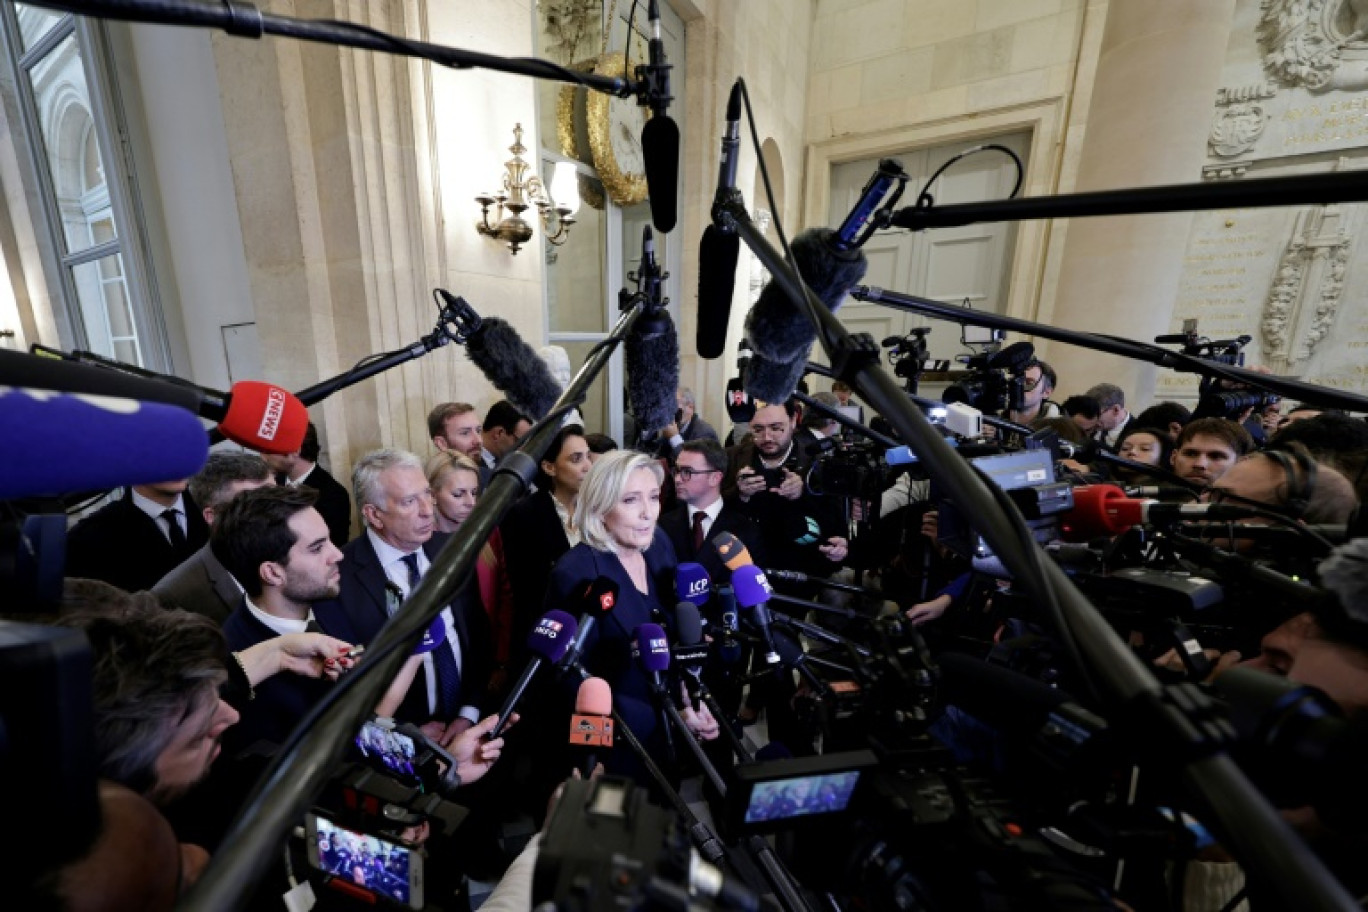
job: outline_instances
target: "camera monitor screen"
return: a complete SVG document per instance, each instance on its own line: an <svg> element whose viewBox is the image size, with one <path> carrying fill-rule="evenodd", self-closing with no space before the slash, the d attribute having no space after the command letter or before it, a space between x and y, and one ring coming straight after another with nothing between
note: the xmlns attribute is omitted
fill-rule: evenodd
<svg viewBox="0 0 1368 912"><path fill-rule="evenodd" d="M309 837L312 841L308 860L320 871L406 906L422 908L422 893L421 858L410 849L378 837L360 833L342 827L325 817L310 815Z"/></svg>
<svg viewBox="0 0 1368 912"><path fill-rule="evenodd" d="M790 779L758 783L751 792L744 819L747 824L790 819L806 815L836 813L847 809L861 774L858 770L843 772L794 777Z"/></svg>

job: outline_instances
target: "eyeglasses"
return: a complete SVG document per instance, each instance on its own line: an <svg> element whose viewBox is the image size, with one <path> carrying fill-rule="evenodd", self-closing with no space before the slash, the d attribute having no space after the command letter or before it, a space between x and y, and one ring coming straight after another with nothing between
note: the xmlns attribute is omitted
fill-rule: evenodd
<svg viewBox="0 0 1368 912"><path fill-rule="evenodd" d="M1033 391L1043 382L1044 378L1045 377L1041 376L1034 379L1023 377L1023 389L1028 392Z"/></svg>
<svg viewBox="0 0 1368 912"><path fill-rule="evenodd" d="M673 468L673 474L678 476L686 482L690 481L695 475L707 475L720 472L720 470L706 469L708 470L698 470L682 466L677 466Z"/></svg>

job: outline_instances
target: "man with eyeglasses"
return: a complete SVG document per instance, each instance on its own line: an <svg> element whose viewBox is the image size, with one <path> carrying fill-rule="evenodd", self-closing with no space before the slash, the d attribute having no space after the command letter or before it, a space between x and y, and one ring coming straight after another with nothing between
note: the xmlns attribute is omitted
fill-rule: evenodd
<svg viewBox="0 0 1368 912"><path fill-rule="evenodd" d="M1093 432L1093 437L1100 442L1111 452L1115 452L1120 440L1132 418L1126 408L1124 391L1118 386L1108 383L1099 383L1088 390L1085 395L1097 401L1100 411L1096 427Z"/></svg>
<svg viewBox="0 0 1368 912"><path fill-rule="evenodd" d="M1053 368L1046 362L1034 359L1023 372L1023 393L1021 410L1010 410L1007 417L1012 422L1028 426L1038 419L1058 417L1060 413L1059 407L1048 399L1055 389L1057 376Z"/></svg>
<svg viewBox="0 0 1368 912"><path fill-rule="evenodd" d="M722 496L722 485L727 466L727 453L714 438L683 442L675 459L674 480L679 506L661 516L658 524L670 539L681 562L697 562L706 569L715 586L729 580L730 574L709 541L720 532L730 532L743 542L758 565L763 565L763 549L757 524L738 507L727 503Z"/></svg>

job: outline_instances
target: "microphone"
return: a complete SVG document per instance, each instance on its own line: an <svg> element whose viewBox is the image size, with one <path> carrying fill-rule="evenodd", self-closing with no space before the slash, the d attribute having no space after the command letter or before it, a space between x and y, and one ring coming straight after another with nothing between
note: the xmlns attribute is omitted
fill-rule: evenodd
<svg viewBox="0 0 1368 912"><path fill-rule="evenodd" d="M466 354L491 384L521 411L536 421L544 417L560 397L562 390L545 363L508 322L498 317L475 317L478 324L465 341ZM439 287L437 291L447 307L474 314L466 301Z"/></svg>
<svg viewBox="0 0 1368 912"><path fill-rule="evenodd" d="M747 563L733 570L732 581L737 604L741 607L749 610L751 620L759 630L766 648L765 659L767 664L777 664L780 660L771 629L771 620L767 603L773 591L763 572L752 563Z"/></svg>
<svg viewBox="0 0 1368 912"><path fill-rule="evenodd" d="M712 538L711 542L725 566L734 573L743 566L753 565L753 560L743 543L733 534L729 532L720 532Z"/></svg>
<svg viewBox="0 0 1368 912"><path fill-rule="evenodd" d="M664 629L658 624L648 622L638 626L634 632L633 652L652 681L656 691L663 691L665 685L661 675L670 667L670 649Z"/></svg>
<svg viewBox="0 0 1368 912"><path fill-rule="evenodd" d="M42 390L10 388L0 391L0 447L5 453L5 470L0 473L0 500L46 496L186 478L198 472L208 460L209 440L199 419L189 411L166 404L100 396L73 395ZM98 443L98 452L72 445L74 433Z"/></svg>
<svg viewBox="0 0 1368 912"><path fill-rule="evenodd" d="M1196 493L1193 489L1180 486L1160 485L1126 485L1123 489L1126 497L1157 500L1167 502L1192 502Z"/></svg>
<svg viewBox="0 0 1368 912"><path fill-rule="evenodd" d="M499 711L497 724L488 736L491 740L500 737L507 725L508 720L533 678L544 663L558 666L567 652L578 629L578 625L574 618L565 612L553 609L547 612L528 635L526 643L532 658L517 681Z"/></svg>
<svg viewBox="0 0 1368 912"><path fill-rule="evenodd" d="M816 329L776 281L771 279L762 290L746 320L746 332L754 351L745 375L745 389L757 400L779 403L788 399L806 369L806 359L816 339ZM791 247L798 273L826 307L834 312L852 287L862 279L867 268L867 262L860 250L838 251L833 246L834 233L829 229L810 229L796 236Z"/></svg>
<svg viewBox="0 0 1368 912"><path fill-rule="evenodd" d="M716 593L723 634L717 652L718 662L729 667L736 664L742 659L742 643L736 638L739 631L737 605L734 589L728 585L717 586Z"/></svg>
<svg viewBox="0 0 1368 912"><path fill-rule="evenodd" d="M653 236L648 225L643 230L641 266L638 274L639 294L645 294L649 303L624 342L624 356L627 375L627 395L641 436L653 435L675 421L680 359L678 336L671 318L660 297L660 272L656 263Z"/></svg>
<svg viewBox="0 0 1368 912"><path fill-rule="evenodd" d="M577 692L574 713L570 721L569 740L573 752L584 757L583 774L586 779L592 774L597 762L597 755L612 748L614 735L612 693L610 685L602 678L588 677L581 684Z"/></svg>
<svg viewBox="0 0 1368 912"><path fill-rule="evenodd" d="M726 108L726 124L722 140L718 183L713 205L713 222L706 227L700 243L699 265L698 320L696 335L696 346L699 357L711 360L719 357L723 352L729 325L740 242L734 226L724 220L724 226L718 225L720 207L739 195L736 189L737 162L739 155L739 124L741 116L741 83L738 79L733 85Z"/></svg>
<svg viewBox="0 0 1368 912"><path fill-rule="evenodd" d="M879 225L871 224L863 236L859 236L861 230L879 207L891 187L898 181L905 181L907 177L900 162L895 159L881 159L875 172L862 190L861 195L845 219L838 228L832 242L833 249L842 252L861 247ZM900 342L903 337L896 336L883 339L883 347L890 347L890 339ZM888 205L893 205L899 197L895 196Z"/></svg>
<svg viewBox="0 0 1368 912"><path fill-rule="evenodd" d="M583 584L577 600L582 606L577 628L571 637L570 645L562 656L557 667L563 670L574 666L580 659L586 639L594 627L598 615L608 613L614 608L619 588L616 582L605 576L600 576Z"/></svg>
<svg viewBox="0 0 1368 912"><path fill-rule="evenodd" d="M177 380L154 380L115 370L18 352L0 351L0 385L136 400L175 406L217 423L223 436L248 448L271 454L288 454L300 449L308 423L307 409L290 391L262 381L238 381L227 395Z"/></svg>
<svg viewBox="0 0 1368 912"><path fill-rule="evenodd" d="M711 598L711 582L706 570L701 564L690 562L681 562L676 569L676 591L679 599L698 607L705 605Z"/></svg>
<svg viewBox="0 0 1368 912"><path fill-rule="evenodd" d="M1113 485L1092 485L1073 488L1074 507L1062 516L1062 528L1067 540L1078 540L1119 534L1136 525L1166 525L1186 521L1208 519L1245 519L1259 516L1258 511L1250 507L1231 504L1186 503L1166 503L1128 498L1121 489Z"/></svg>
<svg viewBox="0 0 1368 912"><path fill-rule="evenodd" d="M661 33L661 21L657 0L649 0L648 14L651 36L648 42L649 64L636 67L638 77L646 82L647 96L652 115L643 127L641 141L652 221L658 231L666 234L676 226L677 217L680 134L677 124L666 113L672 98L670 91L670 66L666 61L666 55Z"/></svg>
<svg viewBox="0 0 1368 912"><path fill-rule="evenodd" d="M685 683L693 709L697 712L700 708L701 696L704 690L701 673L709 654L704 638L703 623L698 606L688 601L682 601L677 604L675 613L678 638L671 652L671 663L678 672L684 672L679 676Z"/></svg>

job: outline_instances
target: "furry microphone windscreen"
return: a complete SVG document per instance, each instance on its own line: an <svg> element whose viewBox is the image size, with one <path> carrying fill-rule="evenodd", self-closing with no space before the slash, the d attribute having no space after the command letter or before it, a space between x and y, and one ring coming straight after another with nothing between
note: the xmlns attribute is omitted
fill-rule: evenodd
<svg viewBox="0 0 1368 912"><path fill-rule="evenodd" d="M513 326L501 318L488 317L483 319L480 327L467 342L466 353L487 379L517 407L535 422L545 416L561 395L561 386L555 381L545 363L519 335Z"/></svg>
<svg viewBox="0 0 1368 912"><path fill-rule="evenodd" d="M798 303L791 300L778 284L771 280L761 292L746 321L746 336L751 342L754 353L747 371L746 389L754 398L768 402L782 402L788 398L796 384L816 336L816 330ZM828 228L806 230L794 239L791 248L799 273L825 306L834 312L842 302L849 290L864 277L868 262L859 250L839 254L829 245L834 233Z"/></svg>
<svg viewBox="0 0 1368 912"><path fill-rule="evenodd" d="M624 343L628 398L641 435L654 434L675 421L676 393L678 388L680 355L678 335L668 312L661 310L652 316L652 330L648 335L632 330Z"/></svg>

